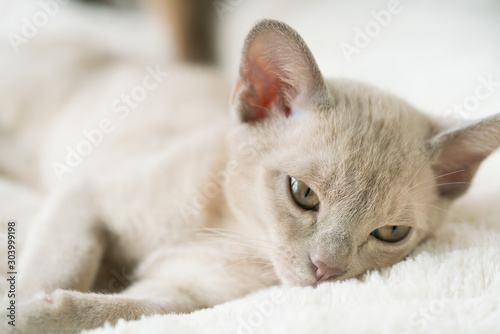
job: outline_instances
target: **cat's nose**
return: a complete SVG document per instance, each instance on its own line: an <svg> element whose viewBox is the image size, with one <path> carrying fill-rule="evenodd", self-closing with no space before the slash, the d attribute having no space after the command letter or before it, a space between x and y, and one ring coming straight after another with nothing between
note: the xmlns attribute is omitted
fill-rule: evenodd
<svg viewBox="0 0 500 334"><path fill-rule="evenodd" d="M345 271L345 269L340 267L334 266L330 266L326 263L317 257L311 256L311 261L314 266L313 270L315 270L315 276L318 282L327 280L330 278L336 277L342 275Z"/></svg>

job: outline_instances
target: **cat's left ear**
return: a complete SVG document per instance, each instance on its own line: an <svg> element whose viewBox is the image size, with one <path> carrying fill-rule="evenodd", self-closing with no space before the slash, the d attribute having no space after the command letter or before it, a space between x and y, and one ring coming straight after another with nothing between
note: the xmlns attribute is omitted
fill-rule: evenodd
<svg viewBox="0 0 500 334"><path fill-rule="evenodd" d="M491 153L500 147L500 113L477 123L455 130L444 132L436 136L429 141L430 148L435 151L432 165L436 178L439 195L446 198L453 199L465 193L469 186L471 181L481 162Z"/></svg>
<svg viewBox="0 0 500 334"><path fill-rule="evenodd" d="M275 113L281 113L287 116L297 110L303 110L312 105L320 106L330 101L329 93L316 63L309 49L297 32L282 22L271 20L262 20L249 33L244 45L238 78L232 98L233 105L242 121L251 123L263 120L271 116Z"/></svg>

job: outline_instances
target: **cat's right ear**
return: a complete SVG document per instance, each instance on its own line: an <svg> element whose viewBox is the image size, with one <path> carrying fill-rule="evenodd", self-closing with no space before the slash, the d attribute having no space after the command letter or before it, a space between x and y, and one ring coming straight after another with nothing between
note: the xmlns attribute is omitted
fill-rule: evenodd
<svg viewBox="0 0 500 334"><path fill-rule="evenodd" d="M437 185L437 189L440 196L450 199L454 199L465 193L471 183L472 179L480 164L487 156L500 147L500 113L474 124L461 128L444 132L431 139L428 143L429 147L434 153L432 167L436 177Z"/></svg>
<svg viewBox="0 0 500 334"><path fill-rule="evenodd" d="M288 117L297 110L305 110L309 107L319 107L329 103L330 97L327 87L315 61L309 49L297 32L282 22L271 20L264 20L255 25L247 37L243 50L238 79L233 94L232 101L241 121L251 123L258 122L278 113Z"/></svg>

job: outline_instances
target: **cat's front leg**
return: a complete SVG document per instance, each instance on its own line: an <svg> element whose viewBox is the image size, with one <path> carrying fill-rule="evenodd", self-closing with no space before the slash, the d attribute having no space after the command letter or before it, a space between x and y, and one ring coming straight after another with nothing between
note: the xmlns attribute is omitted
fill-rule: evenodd
<svg viewBox="0 0 500 334"><path fill-rule="evenodd" d="M168 306L172 304L171 300L159 298L155 300L151 299L132 298L119 295L106 295L94 293L83 293L75 291L57 289L51 293L38 293L28 300L19 304L20 314L14 333L30 334L37 333L66 334L80 333L82 329L91 329L101 326L106 322L114 323L121 318L128 320L138 319L143 315L159 313L170 313Z"/></svg>
<svg viewBox="0 0 500 334"><path fill-rule="evenodd" d="M32 297L35 293L42 292L48 293L56 289L88 290L92 286L105 246L105 234L104 227L100 223L93 197L88 187L73 187L53 193L44 204L40 212L35 220L25 243L26 247L21 254L19 271L19 295L22 300Z"/></svg>
<svg viewBox="0 0 500 334"><path fill-rule="evenodd" d="M189 312L199 309L213 306L245 295L252 291L278 283L276 277L268 272L267 267L261 260L256 260L255 253L246 259L240 252L222 247L213 248L201 246L160 250L153 254L140 265L137 272L137 281L120 294L109 295L61 290L57 290L49 294L39 294L19 307L23 310L18 321L22 333L77 333L83 329L89 329L101 326L106 322L114 324L120 319L132 320L139 319L142 315L163 314L178 312Z"/></svg>

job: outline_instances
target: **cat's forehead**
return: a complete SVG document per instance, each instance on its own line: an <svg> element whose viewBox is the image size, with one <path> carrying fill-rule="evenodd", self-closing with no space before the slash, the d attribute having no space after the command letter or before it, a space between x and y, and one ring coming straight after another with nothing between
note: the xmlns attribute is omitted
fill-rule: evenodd
<svg viewBox="0 0 500 334"><path fill-rule="evenodd" d="M396 97L370 86L346 80L329 81L329 87L332 97L332 101L327 111L311 113L313 121L308 124L310 134L315 132L314 128L318 129L317 134L323 138L317 142L327 148L333 148L340 154L343 160L364 165L374 164L381 167L385 166L395 168L399 165L406 167L409 162L416 160L418 154L425 150L425 142L433 135L434 127L426 116L419 112L402 100Z"/></svg>
<svg viewBox="0 0 500 334"><path fill-rule="evenodd" d="M426 155L424 142L432 130L428 119L400 100L369 87L345 81L330 82L333 100L328 110L312 110L305 116L298 117L293 123L293 128L283 140L281 147L287 147L282 161L289 172L303 178L317 189L333 197L346 196L342 192L365 192L371 189L383 190L390 194L393 189L401 188L423 163Z"/></svg>

